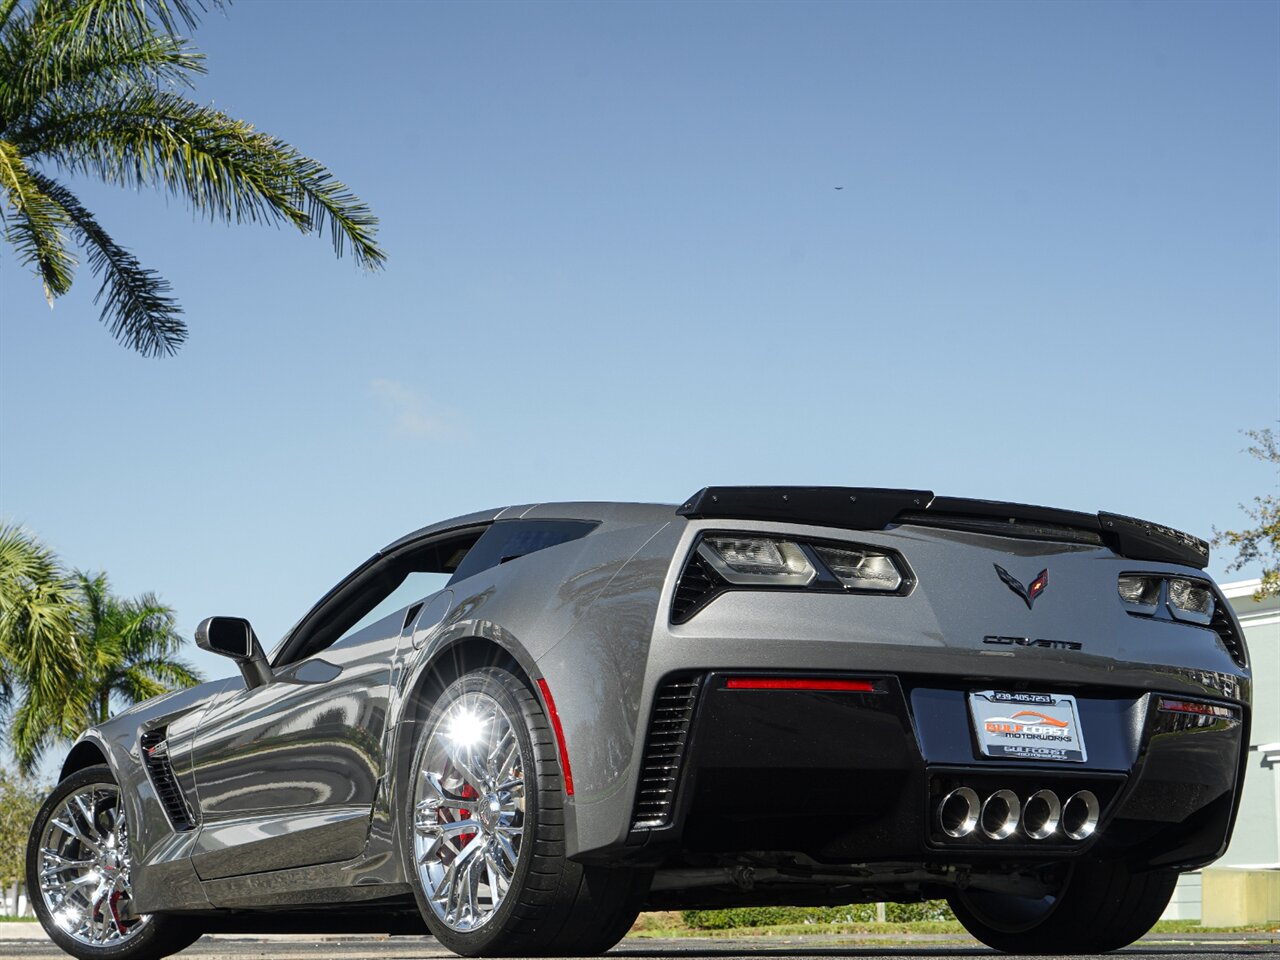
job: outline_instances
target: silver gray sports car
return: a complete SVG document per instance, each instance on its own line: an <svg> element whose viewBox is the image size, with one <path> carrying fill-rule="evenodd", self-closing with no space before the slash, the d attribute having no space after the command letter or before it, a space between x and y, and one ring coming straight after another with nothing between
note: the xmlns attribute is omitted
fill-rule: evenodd
<svg viewBox="0 0 1280 960"><path fill-rule="evenodd" d="M1225 850L1236 814L1250 711L1250 668L1239 622L1207 576L1207 544L1163 526L1119 516L937 496L927 491L847 488L707 487L681 505L560 503L494 509L429 526L386 546L327 593L266 656L247 620L212 616L197 628L198 645L237 661L241 676L152 699L92 729L74 745L32 831L26 868L38 915L53 940L75 957L137 960L177 952L207 930L430 932L453 951L470 956L600 954L619 940L641 910L947 899L964 926L988 945L1011 952L1090 953L1122 947L1146 932L1165 908L1179 872L1209 863Z"/></svg>

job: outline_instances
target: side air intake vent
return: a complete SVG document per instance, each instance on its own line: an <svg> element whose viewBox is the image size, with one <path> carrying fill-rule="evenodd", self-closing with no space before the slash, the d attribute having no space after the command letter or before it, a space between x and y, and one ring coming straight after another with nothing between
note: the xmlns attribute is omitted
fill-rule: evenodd
<svg viewBox="0 0 1280 960"><path fill-rule="evenodd" d="M159 728L142 733L140 743L143 761L155 790L174 829L181 831L189 830L194 827L193 819L174 775L168 754L166 728Z"/></svg>
<svg viewBox="0 0 1280 960"><path fill-rule="evenodd" d="M676 588L671 609L671 622L677 624L684 623L719 594L724 585L724 581L697 552L694 551L685 567Z"/></svg>
<svg viewBox="0 0 1280 960"><path fill-rule="evenodd" d="M1226 602L1219 599L1215 604L1214 612L1210 626L1218 635L1235 663L1242 668L1246 666L1246 658L1243 644L1234 623L1232 618L1225 608Z"/></svg>
<svg viewBox="0 0 1280 960"><path fill-rule="evenodd" d="M702 678L687 675L669 679L658 689L647 734L640 781L633 818L633 830L665 826L670 822L692 719Z"/></svg>

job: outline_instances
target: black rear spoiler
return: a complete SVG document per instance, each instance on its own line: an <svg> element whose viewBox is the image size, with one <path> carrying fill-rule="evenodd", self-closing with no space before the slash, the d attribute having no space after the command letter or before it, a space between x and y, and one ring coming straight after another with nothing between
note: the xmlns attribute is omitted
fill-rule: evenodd
<svg viewBox="0 0 1280 960"><path fill-rule="evenodd" d="M1209 564L1209 546L1204 540L1159 524L1105 512L1094 514L1030 505L961 498L935 496L931 491L877 488L742 486L704 488L679 507L676 513L691 519L729 519L772 520L862 530L881 530L895 524L907 523L963 529L1014 537L1072 541L1106 546L1118 555L1135 560L1184 564L1203 569Z"/></svg>

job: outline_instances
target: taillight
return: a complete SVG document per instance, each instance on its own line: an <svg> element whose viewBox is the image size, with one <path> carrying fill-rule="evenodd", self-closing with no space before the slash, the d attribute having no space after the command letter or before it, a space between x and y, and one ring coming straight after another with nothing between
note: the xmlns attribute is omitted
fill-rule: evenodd
<svg viewBox="0 0 1280 960"><path fill-rule="evenodd" d="M742 533L710 532L698 539L684 566L672 601L671 622L684 623L720 594L737 589L771 589L900 595L908 593L913 583L908 565L898 552L872 546Z"/></svg>

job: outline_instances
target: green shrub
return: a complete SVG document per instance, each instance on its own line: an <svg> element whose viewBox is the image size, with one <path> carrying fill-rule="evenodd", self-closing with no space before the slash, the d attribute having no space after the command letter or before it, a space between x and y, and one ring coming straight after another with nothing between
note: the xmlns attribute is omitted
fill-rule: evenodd
<svg viewBox="0 0 1280 960"><path fill-rule="evenodd" d="M876 918L876 904L856 904L839 907L752 907L715 910L686 910L680 915L687 926L695 929L718 930L781 925L813 925L875 922ZM890 922L911 922L949 920L955 919L945 901L936 900L910 904L886 903L886 919Z"/></svg>
<svg viewBox="0 0 1280 960"><path fill-rule="evenodd" d="M0 890L6 890L11 884L22 881L25 876L25 853L29 831L44 797L45 790L38 784L0 769Z"/></svg>
<svg viewBox="0 0 1280 960"><path fill-rule="evenodd" d="M932 900L914 903L886 903L886 919L891 922L954 921L955 917L945 900Z"/></svg>

